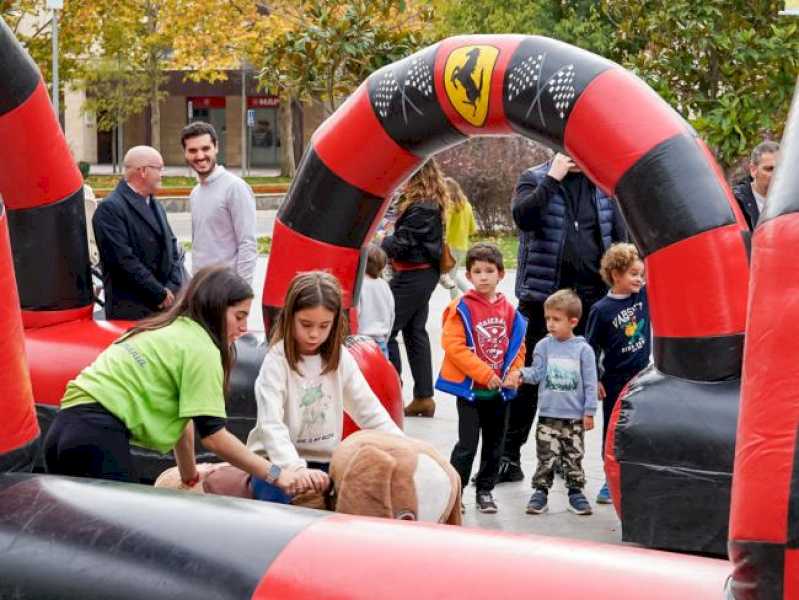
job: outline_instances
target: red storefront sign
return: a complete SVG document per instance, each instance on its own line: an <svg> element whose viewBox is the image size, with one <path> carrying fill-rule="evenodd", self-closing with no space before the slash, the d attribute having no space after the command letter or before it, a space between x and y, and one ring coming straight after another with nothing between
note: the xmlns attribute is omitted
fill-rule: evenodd
<svg viewBox="0 0 799 600"><path fill-rule="evenodd" d="M271 108L279 106L279 98L276 96L249 96L247 99L247 108Z"/></svg>
<svg viewBox="0 0 799 600"><path fill-rule="evenodd" d="M187 100L194 109L205 108L225 108L226 104L226 98L223 96L197 96L193 97L188 97Z"/></svg>

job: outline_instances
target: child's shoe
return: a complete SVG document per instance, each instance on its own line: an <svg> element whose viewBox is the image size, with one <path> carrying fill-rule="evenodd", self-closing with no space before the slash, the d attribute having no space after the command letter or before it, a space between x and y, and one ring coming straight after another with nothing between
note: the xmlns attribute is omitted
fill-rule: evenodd
<svg viewBox="0 0 799 600"><path fill-rule="evenodd" d="M497 506L490 491L478 491L476 495L476 502L479 512L490 514L497 513Z"/></svg>
<svg viewBox="0 0 799 600"><path fill-rule="evenodd" d="M607 483L606 481L601 488L597 496L596 501L599 504L611 504L612 501Z"/></svg>
<svg viewBox="0 0 799 600"><path fill-rule="evenodd" d="M547 491L540 489L536 489L528 502L526 509L526 514L541 514L547 511L548 507L547 503L548 497Z"/></svg>
<svg viewBox="0 0 799 600"><path fill-rule="evenodd" d="M568 509L576 515L592 515L592 509L589 502L581 490L576 491L570 491L568 496L569 500L569 504Z"/></svg>

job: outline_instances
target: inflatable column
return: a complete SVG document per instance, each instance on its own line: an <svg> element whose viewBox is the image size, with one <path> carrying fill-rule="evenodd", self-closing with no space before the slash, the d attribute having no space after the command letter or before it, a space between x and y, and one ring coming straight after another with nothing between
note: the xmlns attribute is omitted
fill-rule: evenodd
<svg viewBox="0 0 799 600"><path fill-rule="evenodd" d="M93 305L81 176L52 109L45 86L35 65L0 18L0 139L4 140L0 147L0 191L6 204L17 282L25 327L32 328L63 322L91 314Z"/></svg>
<svg viewBox="0 0 799 600"><path fill-rule="evenodd" d="M7 471L30 470L39 446L39 428L34 409L33 398L25 353L22 322L19 310L19 303L8 235L7 215L0 196L0 330L2 334L0 345L0 426L0 472Z"/></svg>
<svg viewBox="0 0 799 600"><path fill-rule="evenodd" d="M731 505L729 554L735 568L731 594L736 600L791 599L799 597L799 370L797 362L799 343L799 267L793 253L799 245L799 173L793 168L799 160L799 96L795 96L783 142L781 162L753 237L752 266L740 412Z"/></svg>
<svg viewBox="0 0 799 600"><path fill-rule="evenodd" d="M360 250L370 238L394 189L428 157L471 136L520 134L568 152L596 184L617 197L633 237L646 259L657 366L626 400L613 443L609 443L609 481L623 520L624 539L662 547L724 552L748 278L748 231L722 174L710 152L687 123L639 79L610 61L560 42L540 37L496 35L453 37L375 72L316 132L278 216L264 291L264 315L281 307L290 277L302 270L325 268L338 276L350 299L356 297Z"/></svg>

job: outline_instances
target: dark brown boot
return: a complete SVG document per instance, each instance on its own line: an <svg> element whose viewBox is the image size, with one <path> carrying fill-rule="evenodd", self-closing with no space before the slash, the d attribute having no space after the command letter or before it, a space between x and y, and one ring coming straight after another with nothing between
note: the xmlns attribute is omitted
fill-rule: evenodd
<svg viewBox="0 0 799 600"><path fill-rule="evenodd" d="M414 417L412 416L433 417L435 412L435 401L431 396L426 398L414 398L412 402L407 406L405 407L404 412L405 416Z"/></svg>

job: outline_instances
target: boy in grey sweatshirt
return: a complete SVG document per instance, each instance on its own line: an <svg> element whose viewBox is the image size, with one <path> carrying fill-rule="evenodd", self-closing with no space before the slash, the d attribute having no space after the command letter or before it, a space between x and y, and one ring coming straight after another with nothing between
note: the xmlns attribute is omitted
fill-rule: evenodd
<svg viewBox="0 0 799 600"><path fill-rule="evenodd" d="M509 374L506 383L513 385L524 383L539 384L538 403L538 424L536 430L538 466L532 482L535 489L527 505L527 514L539 514L547 511L547 496L553 482L556 461L560 460L569 493L569 510L579 515L591 515L592 509L583 492L585 476L582 464L584 453L584 431L592 429L598 400L595 355L591 347L582 336L575 336L573 331L583 313L580 298L572 290L561 290L548 297L543 307L549 335L535 345L532 365Z"/></svg>

